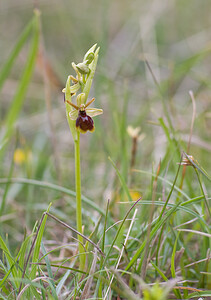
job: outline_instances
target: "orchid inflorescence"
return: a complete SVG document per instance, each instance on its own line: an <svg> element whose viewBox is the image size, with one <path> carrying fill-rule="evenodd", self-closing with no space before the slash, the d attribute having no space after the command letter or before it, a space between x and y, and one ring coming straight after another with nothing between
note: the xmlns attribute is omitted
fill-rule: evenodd
<svg viewBox="0 0 211 300"><path fill-rule="evenodd" d="M95 71L98 57L99 47L94 52L96 45L92 46L85 55L82 63L75 64L73 61L72 66L76 73L75 78L73 75L69 75L67 80L66 87L62 90L65 94L65 98L67 115L68 122L72 133L75 140L77 135L76 132L85 133L89 131L93 132L95 128L94 123L92 117L99 115L103 113L103 109L90 108L86 108L95 100L93 99L87 102L89 92L91 87L92 81ZM76 95L79 90L82 92L77 95L76 100L77 104L72 103L72 97Z"/></svg>

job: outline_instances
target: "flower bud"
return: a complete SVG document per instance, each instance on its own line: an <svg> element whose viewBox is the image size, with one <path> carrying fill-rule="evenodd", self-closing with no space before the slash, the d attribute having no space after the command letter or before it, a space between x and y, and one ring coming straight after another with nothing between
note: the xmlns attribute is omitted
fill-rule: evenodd
<svg viewBox="0 0 211 300"><path fill-rule="evenodd" d="M81 74L88 74L90 71L89 67L85 64L87 63L80 63L76 65L76 67Z"/></svg>
<svg viewBox="0 0 211 300"><path fill-rule="evenodd" d="M85 63L88 65L91 64L92 60L93 62L94 57L94 53L92 52L90 52L86 57L85 55L84 62Z"/></svg>
<svg viewBox="0 0 211 300"><path fill-rule="evenodd" d="M82 105L80 104L85 104L85 98L86 100L85 95L84 93L80 93L77 97L77 106L79 107Z"/></svg>

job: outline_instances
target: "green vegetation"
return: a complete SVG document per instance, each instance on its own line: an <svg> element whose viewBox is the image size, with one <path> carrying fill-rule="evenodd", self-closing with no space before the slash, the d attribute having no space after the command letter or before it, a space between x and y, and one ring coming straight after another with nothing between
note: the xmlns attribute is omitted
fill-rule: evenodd
<svg viewBox="0 0 211 300"><path fill-rule="evenodd" d="M209 14L211 7L210 1L126 1L83 1L79 4L72 1L35 1L36 8L34 12L23 0L16 4L9 0L2 7L0 25L2 29L0 67L0 253L0 299L129 299L133 300L198 299L209 299L211 295L211 211L210 207L211 175L211 135L210 22ZM93 96L97 106L103 109L103 115L94 119L95 132L90 124L88 131L81 125L76 129L75 120L81 113L79 108L93 116L101 114L101 109L90 109Z"/></svg>

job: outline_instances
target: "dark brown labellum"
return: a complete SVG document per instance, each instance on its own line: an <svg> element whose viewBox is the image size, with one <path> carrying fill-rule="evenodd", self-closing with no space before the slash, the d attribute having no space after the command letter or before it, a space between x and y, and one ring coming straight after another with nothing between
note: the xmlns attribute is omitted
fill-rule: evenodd
<svg viewBox="0 0 211 300"><path fill-rule="evenodd" d="M92 132L93 130L94 132L94 123L93 119L89 116L87 115L85 110L79 110L79 112L78 116L76 120L76 128L80 130L81 133L84 133L88 131L88 130Z"/></svg>

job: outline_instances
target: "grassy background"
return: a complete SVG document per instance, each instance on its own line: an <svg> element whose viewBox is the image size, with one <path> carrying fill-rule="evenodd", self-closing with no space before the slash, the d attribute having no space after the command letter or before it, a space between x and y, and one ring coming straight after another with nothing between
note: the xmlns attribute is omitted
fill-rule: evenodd
<svg viewBox="0 0 211 300"><path fill-rule="evenodd" d="M72 138L66 121L62 90L69 74L73 74L71 62L80 62L85 52L95 43L101 47L98 66L90 96L96 98L95 107L103 108L105 114L95 118L96 129L94 134L89 133L81 137L82 175L82 193L105 212L107 200L110 199L110 214L114 221L121 219L129 207L127 197L114 168L108 158L112 159L131 192L134 201L140 196L151 202L153 193L151 172L155 173L161 160L159 176L164 179L157 182L155 200L165 201L170 189L166 180L173 182L182 150L186 151L190 133L193 107L189 91L193 91L195 97L196 111L189 154L191 154L210 175L211 130L210 29L211 24L210 13L211 5L209 1L118 1L103 0L99 1L46 1L38 1L38 6L41 12L41 44L45 58L51 71L43 76L42 56L37 57L31 78L29 74L21 87L24 69L30 61L28 54L33 43L36 51L36 30L30 32L6 77L1 90L0 108L0 145L3 146L5 131L8 138L6 146L0 152L0 170L1 178L27 178L51 183L74 190L74 151ZM53 202L51 212L75 228L75 198L55 190L27 184L0 184L1 210L1 236L7 239L11 252L16 253L26 233L31 233L36 220L40 218L44 210ZM0 21L1 34L0 53L1 73L20 36L33 16L33 1L7 1L0 2ZM203 237L182 232L180 244L186 248L185 263L205 258L208 245ZM201 195L200 184L192 167L186 169L183 190L187 197L174 192L170 200L172 204L194 198ZM162 268L166 264L168 256L171 255L176 236L174 227L190 220L194 217L183 210L168 223L168 240L163 249ZM60 226L56 227L54 220L49 220L46 229L46 245L48 249L71 240L71 233ZM140 126L145 138L138 143L137 155L134 167L138 172L130 173L130 167L132 140L127 131L127 125ZM85 203L83 213L86 236L93 230L100 213ZM133 238L140 232L140 226L148 223L149 206L141 205L137 215L138 221L134 229ZM186 275L195 286L202 279L200 269ZM14 162L13 157L17 149L21 149L25 157L22 163ZM205 191L209 195L211 187L209 181L203 177ZM195 212L200 214L204 204L190 207ZM154 82L153 77L144 61L147 59L158 84ZM204 218L210 227L209 215L205 213ZM152 282L154 278L149 271L147 280ZM113 240L114 232L108 236L108 243ZM207 280L199 286L208 289ZM181 170L178 178L177 187L181 182ZM15 100L20 103L13 107ZM187 228L201 229L197 226Z"/></svg>

